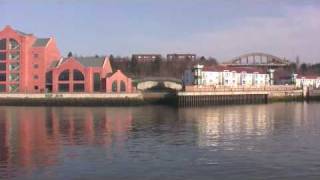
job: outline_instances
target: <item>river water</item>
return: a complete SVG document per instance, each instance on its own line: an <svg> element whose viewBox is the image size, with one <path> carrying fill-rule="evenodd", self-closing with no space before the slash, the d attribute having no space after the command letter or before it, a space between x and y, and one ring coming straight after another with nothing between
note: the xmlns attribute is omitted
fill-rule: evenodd
<svg viewBox="0 0 320 180"><path fill-rule="evenodd" d="M320 179L320 103L276 103L274 104L251 105L217 106L197 108L177 108L162 106L123 107L0 107L0 179L148 179L261 179Z"/></svg>

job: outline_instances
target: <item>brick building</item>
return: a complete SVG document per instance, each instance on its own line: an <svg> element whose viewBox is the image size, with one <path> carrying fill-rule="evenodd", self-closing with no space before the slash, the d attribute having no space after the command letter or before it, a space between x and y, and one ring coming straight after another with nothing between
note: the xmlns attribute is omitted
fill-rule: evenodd
<svg viewBox="0 0 320 180"><path fill-rule="evenodd" d="M130 93L132 90L131 79L126 76L120 71L113 72L109 59L105 57L89 57L83 58L73 57L65 58L61 57L54 38L38 38L31 34L24 33L14 29L7 25L0 33L0 92L13 93L19 93L70 92L84 92L88 93L99 92L115 93L124 92Z"/></svg>
<svg viewBox="0 0 320 180"><path fill-rule="evenodd" d="M48 68L54 59L59 59L61 55L56 45L54 38L38 38L31 34L27 34L13 29L9 26L6 26L0 33L0 92L45 92L45 76L47 68Z"/></svg>
<svg viewBox="0 0 320 180"><path fill-rule="evenodd" d="M167 60L170 61L195 61L196 59L196 54L167 54Z"/></svg>
<svg viewBox="0 0 320 180"><path fill-rule="evenodd" d="M141 63L154 62L158 60L160 60L161 62L162 56L159 54L133 54L132 57L132 61L137 63Z"/></svg>

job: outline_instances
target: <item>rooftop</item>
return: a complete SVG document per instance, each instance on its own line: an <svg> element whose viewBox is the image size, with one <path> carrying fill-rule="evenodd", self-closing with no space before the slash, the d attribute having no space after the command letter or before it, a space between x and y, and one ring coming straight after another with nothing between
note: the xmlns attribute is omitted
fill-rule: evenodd
<svg viewBox="0 0 320 180"><path fill-rule="evenodd" d="M50 38L40 38L36 39L36 40L33 45L33 47L45 47L48 43L50 40Z"/></svg>

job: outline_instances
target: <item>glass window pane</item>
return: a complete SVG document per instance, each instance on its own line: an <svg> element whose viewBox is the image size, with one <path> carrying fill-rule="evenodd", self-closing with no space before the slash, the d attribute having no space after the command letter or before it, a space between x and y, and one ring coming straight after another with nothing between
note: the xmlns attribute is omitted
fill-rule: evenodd
<svg viewBox="0 0 320 180"><path fill-rule="evenodd" d="M120 86L120 90L121 92L125 92L126 90L126 86L124 81L121 81Z"/></svg>
<svg viewBox="0 0 320 180"><path fill-rule="evenodd" d="M6 60L6 53L4 52L0 52L0 61Z"/></svg>
<svg viewBox="0 0 320 180"><path fill-rule="evenodd" d="M112 92L117 92L117 81L115 81L117 80L113 81L112 86Z"/></svg>
<svg viewBox="0 0 320 180"><path fill-rule="evenodd" d="M19 61L20 59L20 53L18 52L13 52L8 54L8 59L10 60Z"/></svg>
<svg viewBox="0 0 320 180"><path fill-rule="evenodd" d="M73 75L73 79L76 81L83 81L84 80L84 76L83 73L78 70L74 70Z"/></svg>
<svg viewBox="0 0 320 180"><path fill-rule="evenodd" d="M100 91L101 87L101 85L100 74L98 73L94 73L94 91L96 92Z"/></svg>
<svg viewBox="0 0 320 180"><path fill-rule="evenodd" d="M69 92L69 84L59 84L59 88L58 86L59 89L59 92Z"/></svg>
<svg viewBox="0 0 320 180"><path fill-rule="evenodd" d="M0 81L6 81L6 74L0 74Z"/></svg>
<svg viewBox="0 0 320 180"><path fill-rule="evenodd" d="M0 50L6 50L6 39L1 39L0 42Z"/></svg>
<svg viewBox="0 0 320 180"><path fill-rule="evenodd" d="M59 76L59 81L68 81L69 79L69 70L66 70L62 72Z"/></svg>
<svg viewBox="0 0 320 180"><path fill-rule="evenodd" d="M2 84L0 84L0 92L5 92L6 90L6 85Z"/></svg>
<svg viewBox="0 0 320 180"><path fill-rule="evenodd" d="M14 39L10 39L9 42L9 49L12 50L16 50L20 49L20 46L18 42Z"/></svg>
<svg viewBox="0 0 320 180"><path fill-rule="evenodd" d="M84 84L74 84L74 92L84 92L85 88Z"/></svg>
<svg viewBox="0 0 320 180"><path fill-rule="evenodd" d="M5 71L6 69L6 64L4 63L0 63L0 71Z"/></svg>

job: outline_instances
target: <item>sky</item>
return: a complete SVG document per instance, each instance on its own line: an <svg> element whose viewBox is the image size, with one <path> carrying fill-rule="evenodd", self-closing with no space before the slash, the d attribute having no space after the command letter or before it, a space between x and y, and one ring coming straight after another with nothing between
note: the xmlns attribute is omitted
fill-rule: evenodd
<svg viewBox="0 0 320 180"><path fill-rule="evenodd" d="M285 57L294 61L298 55L301 61L312 63L320 63L320 0L204 0L66 0L0 0L0 30L7 25L24 32L31 33L38 37L55 37L62 54L66 56L69 51L79 55L112 55L130 56L134 53L160 53L164 55L168 53L195 53L199 56L214 57L222 62L250 52L265 52L283 58Z"/></svg>

